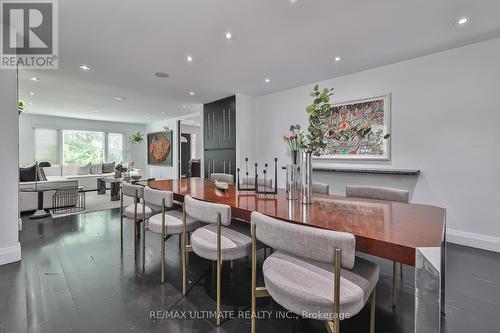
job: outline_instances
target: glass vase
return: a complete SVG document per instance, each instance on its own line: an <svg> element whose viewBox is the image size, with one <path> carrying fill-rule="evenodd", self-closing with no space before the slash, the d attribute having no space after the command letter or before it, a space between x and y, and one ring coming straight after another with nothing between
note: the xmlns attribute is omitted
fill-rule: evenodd
<svg viewBox="0 0 500 333"><path fill-rule="evenodd" d="M300 201L302 204L307 205L312 204L312 153L305 151L301 151L300 177L301 179L300 191L301 189Z"/></svg>
<svg viewBox="0 0 500 333"><path fill-rule="evenodd" d="M298 196L297 194L298 190L299 170L298 172L299 169L297 164L288 164L290 165L286 165L286 189L287 199L290 200L296 200Z"/></svg>

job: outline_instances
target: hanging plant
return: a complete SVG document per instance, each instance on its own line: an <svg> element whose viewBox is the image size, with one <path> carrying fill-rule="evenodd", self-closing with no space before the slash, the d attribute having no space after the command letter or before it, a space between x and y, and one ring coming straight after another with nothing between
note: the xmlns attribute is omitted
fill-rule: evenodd
<svg viewBox="0 0 500 333"><path fill-rule="evenodd" d="M138 133L132 134L129 138L129 142L132 144L138 144L143 142L144 141L143 134L139 133L141 132L136 132Z"/></svg>

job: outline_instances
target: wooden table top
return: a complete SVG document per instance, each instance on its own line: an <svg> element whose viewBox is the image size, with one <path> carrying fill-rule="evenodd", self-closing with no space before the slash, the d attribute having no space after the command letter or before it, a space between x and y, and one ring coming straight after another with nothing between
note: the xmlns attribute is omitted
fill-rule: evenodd
<svg viewBox="0 0 500 333"><path fill-rule="evenodd" d="M187 178L180 180L161 180L149 181L148 185L155 189L167 190L174 192L174 200L183 201L184 195L189 195L194 198L210 202L225 204L231 206L233 217L249 221L251 212L255 211L290 222L326 229L347 232L354 234L356 239L356 249L361 252L410 265L415 266L415 249L421 247L441 247L445 232L445 221L446 215L444 209L428 205L414 204L326 195L314 194L312 205L304 206L296 200L292 201L287 200L285 190L279 188L277 195L258 196L251 192L238 192L234 185L230 185L227 192L218 190L211 181L199 178Z"/></svg>

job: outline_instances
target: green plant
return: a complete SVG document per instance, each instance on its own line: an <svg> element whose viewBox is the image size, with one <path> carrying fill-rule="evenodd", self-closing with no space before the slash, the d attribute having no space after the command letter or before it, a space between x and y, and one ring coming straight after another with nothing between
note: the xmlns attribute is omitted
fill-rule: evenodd
<svg viewBox="0 0 500 333"><path fill-rule="evenodd" d="M136 132L138 133L132 134L129 138L129 142L132 144L138 144L143 142L144 141L143 134L139 133L141 132Z"/></svg>
<svg viewBox="0 0 500 333"><path fill-rule="evenodd" d="M309 95L314 98L313 103L306 107L306 111L309 117L308 122L308 134L306 135L307 141L304 143L302 148L319 157L321 150L325 148L327 144L329 135L329 131L326 125L325 118L329 116L331 107L330 98L333 94L333 88L320 90L316 84L313 91Z"/></svg>
<svg viewBox="0 0 500 333"><path fill-rule="evenodd" d="M19 113L23 112L25 107L26 107L26 102L24 100L20 99L18 101L18 111Z"/></svg>
<svg viewBox="0 0 500 333"><path fill-rule="evenodd" d="M120 163L121 164L116 165L115 170L123 173L126 172L127 172L128 169L125 167Z"/></svg>

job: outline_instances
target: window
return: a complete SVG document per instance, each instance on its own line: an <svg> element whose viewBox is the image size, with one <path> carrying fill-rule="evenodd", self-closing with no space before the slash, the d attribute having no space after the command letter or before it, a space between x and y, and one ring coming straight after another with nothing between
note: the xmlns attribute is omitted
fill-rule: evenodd
<svg viewBox="0 0 500 333"><path fill-rule="evenodd" d="M34 138L35 160L39 162L49 162L52 164L60 164L59 139L59 130L54 129L34 128Z"/></svg>
<svg viewBox="0 0 500 333"><path fill-rule="evenodd" d="M119 133L107 133L107 156L106 161L108 162L112 162L121 163L119 162L123 160L123 134Z"/></svg>
<svg viewBox="0 0 500 333"><path fill-rule="evenodd" d="M119 163L123 160L123 134L96 131L34 128L34 137L35 143L34 147L35 155L35 160L39 162L46 161L52 164L80 165L90 163L114 162Z"/></svg>
<svg viewBox="0 0 500 333"><path fill-rule="evenodd" d="M97 163L101 163L104 159L104 133L102 132L71 130L63 130L63 158L64 164L76 164Z"/></svg>

